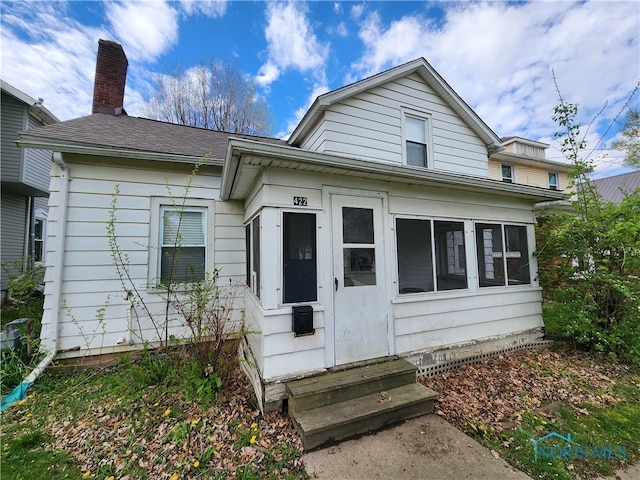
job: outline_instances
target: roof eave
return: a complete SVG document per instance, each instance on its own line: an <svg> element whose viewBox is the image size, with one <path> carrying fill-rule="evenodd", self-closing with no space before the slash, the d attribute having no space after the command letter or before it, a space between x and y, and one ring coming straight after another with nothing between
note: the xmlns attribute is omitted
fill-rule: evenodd
<svg viewBox="0 0 640 480"><path fill-rule="evenodd" d="M204 159L204 164L212 166L222 166L225 160L221 159L204 158L207 156L198 156L146 151L97 145L89 145L70 142L62 142L51 139L27 135L28 133L22 133L19 140L16 142L20 147L47 150L56 152L110 157L127 158L137 160L158 161L171 163L194 164L200 163Z"/></svg>
<svg viewBox="0 0 640 480"><path fill-rule="evenodd" d="M376 176L388 181L391 177L394 181L426 185L455 187L460 189L494 193L503 196L527 198L535 202L561 200L567 199L567 195L559 191L549 190L525 185L513 184L482 178L444 172L418 169L402 166L382 163L303 150L294 147L265 144L249 140L237 139L230 139L227 148L227 161L223 171L221 194L221 199L242 199L248 193L233 191L239 176L242 172L242 156L247 155L266 158L277 158L279 162L288 161L293 165L300 164L331 167L349 172L361 172Z"/></svg>

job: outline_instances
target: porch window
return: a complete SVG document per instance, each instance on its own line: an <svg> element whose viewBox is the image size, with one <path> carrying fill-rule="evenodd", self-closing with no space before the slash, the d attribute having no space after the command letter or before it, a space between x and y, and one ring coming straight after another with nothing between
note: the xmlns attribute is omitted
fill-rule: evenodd
<svg viewBox="0 0 640 480"><path fill-rule="evenodd" d="M316 214L285 212L283 216L283 303L291 303L317 301L317 265L316 242Z"/></svg>
<svg viewBox="0 0 640 480"><path fill-rule="evenodd" d="M160 284L167 285L173 283L191 282L204 279L206 259L206 210L201 208L176 208L172 206L161 206L160 245Z"/></svg>
<svg viewBox="0 0 640 480"><path fill-rule="evenodd" d="M246 284L250 287L252 292L260 299L260 254L261 250L260 223L260 217L256 216L250 223L245 226L245 238L246 260Z"/></svg>
<svg viewBox="0 0 640 480"><path fill-rule="evenodd" d="M398 272L399 294L405 294L436 291L442 291L467 288L466 254L464 236L464 223L452 221L434 221L430 220L398 218L396 223Z"/></svg>
<svg viewBox="0 0 640 480"><path fill-rule="evenodd" d="M476 228L476 242L478 263L479 283L480 287L530 284L529 256L526 226L477 223Z"/></svg>

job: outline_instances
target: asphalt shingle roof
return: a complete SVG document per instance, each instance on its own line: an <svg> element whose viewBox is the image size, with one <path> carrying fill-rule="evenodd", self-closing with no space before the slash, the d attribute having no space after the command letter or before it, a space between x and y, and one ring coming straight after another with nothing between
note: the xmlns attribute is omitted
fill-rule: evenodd
<svg viewBox="0 0 640 480"><path fill-rule="evenodd" d="M142 118L128 116L124 114L116 116L102 112L23 132L30 137L53 140L57 143L66 142L87 146L107 148L128 149L135 151L154 152L158 153L201 157L209 153L212 159L224 159L226 150L227 142L230 137L250 139L272 144L287 145L286 141L274 138L237 134L175 124Z"/></svg>

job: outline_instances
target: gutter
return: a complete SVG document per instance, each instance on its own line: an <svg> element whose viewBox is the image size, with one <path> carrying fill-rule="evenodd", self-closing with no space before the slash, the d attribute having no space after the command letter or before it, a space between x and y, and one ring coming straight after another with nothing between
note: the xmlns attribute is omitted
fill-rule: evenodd
<svg viewBox="0 0 640 480"><path fill-rule="evenodd" d="M61 285L63 277L64 255L64 246L66 239L66 223L70 176L69 170L62 157L61 152L53 152L53 160L61 170L60 199L58 207L60 212L58 218L58 231L56 237L57 246L54 250L50 265L54 268L52 283L53 293L51 300L51 319L47 326L47 330L40 333L41 343L40 348L48 353L30 374L11 392L2 398L0 406L0 412L26 398L27 390L54 359L57 353L57 340L59 329L59 320L61 304L60 299ZM45 296L47 293L45 284Z"/></svg>

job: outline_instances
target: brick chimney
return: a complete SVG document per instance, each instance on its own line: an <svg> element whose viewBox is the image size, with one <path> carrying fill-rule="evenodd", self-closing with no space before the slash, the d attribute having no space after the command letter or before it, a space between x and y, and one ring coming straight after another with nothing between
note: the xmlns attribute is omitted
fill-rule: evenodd
<svg viewBox="0 0 640 480"><path fill-rule="evenodd" d="M126 113L123 108L124 95L128 63L128 61L121 45L113 41L100 39L98 49L96 65L94 89L93 96L92 113L107 113L113 115L118 115L122 113Z"/></svg>

